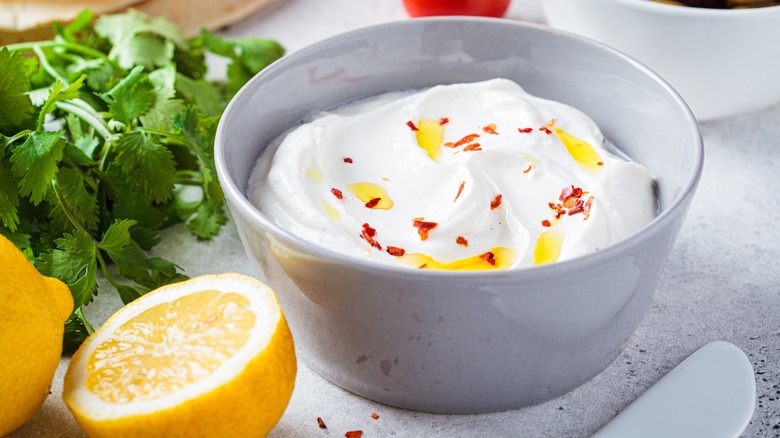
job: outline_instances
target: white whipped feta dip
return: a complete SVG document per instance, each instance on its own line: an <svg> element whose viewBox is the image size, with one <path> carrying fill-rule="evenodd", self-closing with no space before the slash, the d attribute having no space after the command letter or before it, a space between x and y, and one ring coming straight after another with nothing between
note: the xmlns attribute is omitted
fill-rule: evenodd
<svg viewBox="0 0 780 438"><path fill-rule="evenodd" d="M653 219L657 210L652 177L644 167L613 156L604 148L605 140L595 122L580 111L561 103L532 96L511 80L495 79L482 82L437 86L421 91L388 93L317 114L312 120L293 129L261 156L250 179L249 199L280 227L305 240L343 254L372 261L415 268L460 270L513 269L568 259L595 251L629 236Z"/></svg>

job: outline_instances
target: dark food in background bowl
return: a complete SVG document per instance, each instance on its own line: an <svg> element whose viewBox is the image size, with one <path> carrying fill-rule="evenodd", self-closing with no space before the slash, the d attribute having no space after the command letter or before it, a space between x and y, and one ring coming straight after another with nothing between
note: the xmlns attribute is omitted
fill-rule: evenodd
<svg viewBox="0 0 780 438"><path fill-rule="evenodd" d="M718 9L735 9L756 8L780 5L780 1L776 0L681 0L677 1L673 0L650 0L660 3L683 6Z"/></svg>

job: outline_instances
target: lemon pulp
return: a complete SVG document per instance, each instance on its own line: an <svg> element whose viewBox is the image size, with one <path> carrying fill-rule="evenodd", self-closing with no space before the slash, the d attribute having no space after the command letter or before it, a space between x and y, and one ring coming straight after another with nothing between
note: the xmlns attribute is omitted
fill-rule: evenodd
<svg viewBox="0 0 780 438"><path fill-rule="evenodd" d="M120 326L109 339L98 345L87 362L88 375L86 383L88 390L107 403L126 403L160 398L207 377L233 356L247 343L256 318L247 298L235 292L222 292L215 290L204 290L146 309Z"/></svg>

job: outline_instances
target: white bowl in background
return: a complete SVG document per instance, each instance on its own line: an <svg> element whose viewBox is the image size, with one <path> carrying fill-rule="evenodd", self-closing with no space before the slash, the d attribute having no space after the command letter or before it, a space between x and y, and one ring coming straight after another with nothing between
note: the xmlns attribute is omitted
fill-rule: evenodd
<svg viewBox="0 0 780 438"><path fill-rule="evenodd" d="M683 97L699 120L717 119L764 108L780 101L780 6L749 9L709 9L670 5L644 0L543 0L542 5L548 23L552 27L578 34L606 44L639 60L667 80Z"/></svg>

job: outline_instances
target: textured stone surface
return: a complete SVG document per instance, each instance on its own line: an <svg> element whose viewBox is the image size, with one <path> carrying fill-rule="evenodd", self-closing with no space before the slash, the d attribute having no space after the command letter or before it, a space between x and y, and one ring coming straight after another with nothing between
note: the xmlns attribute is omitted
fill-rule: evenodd
<svg viewBox="0 0 780 438"><path fill-rule="evenodd" d="M705 169L697 195L662 278L648 314L621 356L601 374L568 394L542 404L523 409L486 415L435 415L395 409L357 397L325 381L301 363L291 405L270 437L307 436L343 436L347 430L364 430L364 436L584 436L592 434L696 349L714 340L727 340L745 350L756 371L757 401L753 419L743 435L753 437L780 437L780 263L780 194L780 105L758 112L702 125L706 148ZM225 31L230 36L258 35L276 38L292 51L333 34L376 23L406 18L399 0L288 0ZM212 242L196 242L182 226L169 229L157 253L182 265L189 275L230 271L252 274L232 223ZM76 437L83 436L61 401L62 378L67 362L63 360L54 382L51 395L33 419L11 437ZM507 17L537 22L542 20L537 0L515 0ZM100 295L87 311L96 321L104 321L121 303L110 293ZM316 417L321 417L329 428L319 429ZM370 418L373 411L379 415L378 419Z"/></svg>

